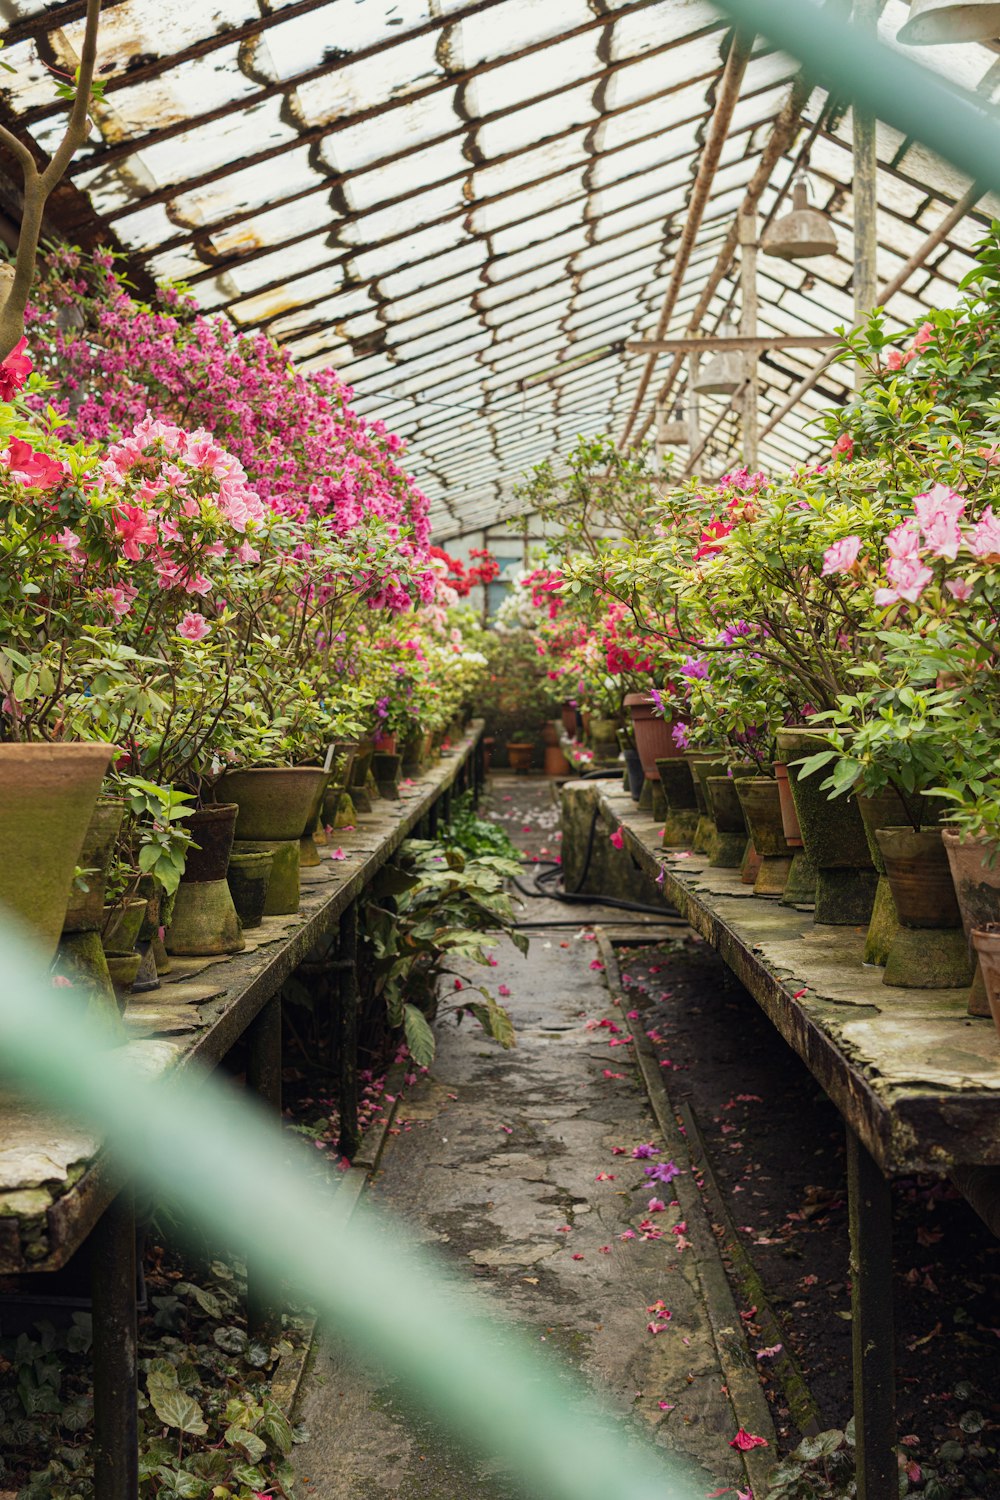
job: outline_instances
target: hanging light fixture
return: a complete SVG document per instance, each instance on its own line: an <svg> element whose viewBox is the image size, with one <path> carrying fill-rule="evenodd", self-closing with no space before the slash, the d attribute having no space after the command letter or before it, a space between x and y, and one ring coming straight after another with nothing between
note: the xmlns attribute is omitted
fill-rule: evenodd
<svg viewBox="0 0 1000 1500"><path fill-rule="evenodd" d="M689 439L688 427L682 402L676 402L670 416L659 425L656 436L657 446L663 448L670 448L688 444Z"/></svg>
<svg viewBox="0 0 1000 1500"><path fill-rule="evenodd" d="M1000 3L996 0L912 0L910 16L897 33L897 40L909 46L947 44L992 40L1000 36Z"/></svg>
<svg viewBox="0 0 1000 1500"><path fill-rule="evenodd" d="M717 351L707 362L696 378L694 388L699 394L714 394L731 395L744 383L746 376L744 356L739 349L723 349ZM722 323L719 329L719 338L733 338L737 336L737 329L732 323Z"/></svg>
<svg viewBox="0 0 1000 1500"><path fill-rule="evenodd" d="M768 228L762 238L761 249L767 255L788 260L795 260L837 253L838 243L832 227L825 213L809 204L807 177L801 172L794 177L792 196L792 208Z"/></svg>

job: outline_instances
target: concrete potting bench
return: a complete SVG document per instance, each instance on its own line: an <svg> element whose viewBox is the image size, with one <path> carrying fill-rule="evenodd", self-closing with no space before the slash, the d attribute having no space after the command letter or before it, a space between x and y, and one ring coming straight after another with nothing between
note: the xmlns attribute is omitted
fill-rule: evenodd
<svg viewBox="0 0 1000 1500"><path fill-rule="evenodd" d="M226 959L176 960L158 991L132 997L126 1009L127 1050L150 1081L180 1068L217 1066L240 1038L248 1039L247 1085L277 1112L281 1107L281 987L303 960L316 959L334 974L341 1064L340 1096L344 1150L351 1157L358 1146L357 1047L358 991L355 963L359 897L409 835L431 836L449 818L453 793L483 787L482 722L477 720L431 770L399 788L399 801L377 801L372 815L359 816L356 828L334 835L346 858L333 863L325 854L320 868L302 871L302 900L296 916L265 919L264 926L247 934L247 950ZM99 1140L61 1119L36 1111L10 1095L0 1101L0 1275L59 1271L89 1238L92 1272L95 1500L135 1500L137 1493L137 1369L135 1223L132 1191ZM275 1313L250 1257L248 1268L248 1316L251 1328L265 1329Z"/></svg>
<svg viewBox="0 0 1000 1500"><path fill-rule="evenodd" d="M804 1062L843 1117L846 1128L851 1255L853 1370L859 1500L895 1500L898 1495L895 1419L891 1177L917 1172L949 1175L995 1232L1000 1230L1000 1045L993 1022L967 1015L967 990L892 989L881 982L881 970L862 967L865 930L815 925L810 914L782 906L776 898L755 897L736 871L711 869L705 858L666 850L660 843L661 826L609 781L578 788L593 803L607 831L622 827L625 853L655 882L662 872L661 894L730 966L786 1042ZM579 858L563 844L567 880Z"/></svg>

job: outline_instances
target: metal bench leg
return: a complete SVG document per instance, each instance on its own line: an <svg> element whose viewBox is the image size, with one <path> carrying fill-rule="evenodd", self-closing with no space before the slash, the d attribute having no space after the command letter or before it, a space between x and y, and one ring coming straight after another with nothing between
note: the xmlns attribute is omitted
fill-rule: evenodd
<svg viewBox="0 0 1000 1500"><path fill-rule="evenodd" d="M474 805L478 805L485 783L485 772L484 749L482 736L476 742L473 754L473 799Z"/></svg>
<svg viewBox="0 0 1000 1500"><path fill-rule="evenodd" d="M452 789L450 785L444 790L441 800L441 808L443 820L446 825L451 823L452 817Z"/></svg>
<svg viewBox="0 0 1000 1500"><path fill-rule="evenodd" d="M428 810L427 817L428 838L433 840L437 837L439 826L439 803L437 798L431 805Z"/></svg>
<svg viewBox="0 0 1000 1500"><path fill-rule="evenodd" d="M281 995L276 995L265 1005L248 1031L249 1053L247 1073L247 1083L250 1090L279 1116L282 1104L281 1053ZM247 1253L247 1300L248 1326L251 1336L262 1336L280 1325L280 1308L273 1289L264 1273L256 1268L253 1249Z"/></svg>
<svg viewBox="0 0 1000 1500"><path fill-rule="evenodd" d="M856 1429L857 1500L899 1500L898 1466L894 1448L896 1437L894 1324L893 1311L891 1186L849 1125L846 1132L851 1255L854 1412Z"/></svg>
<svg viewBox="0 0 1000 1500"><path fill-rule="evenodd" d="M338 1043L339 1063L340 1149L350 1160L356 1154L360 1140L358 1121L358 1078L357 1074L358 1018L357 948L358 926L357 903L352 903L340 917L338 950L339 972Z"/></svg>
<svg viewBox="0 0 1000 1500"><path fill-rule="evenodd" d="M96 1500L136 1500L138 1490L137 1387L137 1335L134 1191L129 1187L122 1190L97 1223L90 1237L94 1391L94 1463Z"/></svg>

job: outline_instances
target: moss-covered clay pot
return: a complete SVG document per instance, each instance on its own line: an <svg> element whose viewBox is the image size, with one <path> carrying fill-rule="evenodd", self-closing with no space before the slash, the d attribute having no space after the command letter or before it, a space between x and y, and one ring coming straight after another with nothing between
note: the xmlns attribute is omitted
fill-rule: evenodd
<svg viewBox="0 0 1000 1500"><path fill-rule="evenodd" d="M105 953L110 956L127 956L135 950L146 913L146 900L141 897L106 907L102 927L102 941Z"/></svg>
<svg viewBox="0 0 1000 1500"><path fill-rule="evenodd" d="M86 872L82 879L88 890L82 891L74 882L63 924L63 934L100 931L103 921L106 880L125 810L123 801L115 799L100 799L95 806L87 829L78 864Z"/></svg>
<svg viewBox="0 0 1000 1500"><path fill-rule="evenodd" d="M220 799L238 804L239 812L236 820L235 837L239 840L297 840L301 838L319 789L325 787L328 773L319 767L301 766L295 767L255 768L226 772L219 782L218 791Z"/></svg>
<svg viewBox="0 0 1000 1500"><path fill-rule="evenodd" d="M779 896L783 894L791 866L792 854L784 834L777 783L770 778L749 776L736 779L736 786L756 852L761 861L754 885L754 895Z"/></svg>
<svg viewBox="0 0 1000 1500"><path fill-rule="evenodd" d="M374 740L366 740L359 743L354 755L349 790L356 810L361 813L370 813L372 809L371 778L371 768L374 751ZM419 764L407 762L408 747L417 746L411 751L419 757L419 745L417 740L404 742L403 749L404 775L419 774Z"/></svg>
<svg viewBox="0 0 1000 1500"><path fill-rule="evenodd" d="M874 794L856 793L856 799L863 821L871 855L878 877L878 882L872 914L868 926L863 961L874 966L885 966L899 927L899 916L876 833L877 829L898 826L906 819L915 819L918 825L926 810L915 805L915 799L908 799L894 789L888 788Z"/></svg>
<svg viewBox="0 0 1000 1500"><path fill-rule="evenodd" d="M300 839L300 864L301 868L318 867L322 861L316 838L324 799L331 777L329 772L323 771L322 780L317 784L302 835Z"/></svg>
<svg viewBox="0 0 1000 1500"><path fill-rule="evenodd" d="M379 793L384 799L393 801L399 800L400 794L399 788L402 774L402 759L401 754L376 751L373 760L373 773L379 788Z"/></svg>
<svg viewBox="0 0 1000 1500"><path fill-rule="evenodd" d="M804 847L817 869L815 919L818 924L866 926L871 917L878 878L871 857L860 812L853 797L839 797L832 802L821 788L825 775L818 772L803 779L796 763L828 746L819 733L802 728L778 730L777 741L780 761L788 767L790 783Z"/></svg>
<svg viewBox="0 0 1000 1500"><path fill-rule="evenodd" d="M973 968L939 827L915 831L909 826L879 829L875 832L897 909L899 924L886 960L883 982L891 987L946 988L967 986L972 980Z"/></svg>
<svg viewBox="0 0 1000 1500"><path fill-rule="evenodd" d="M788 845L793 852L792 865L782 898L782 904L799 908L815 906L816 898L817 870L814 861L805 850L793 795L787 766L775 761L773 768L778 787L783 827Z"/></svg>
<svg viewBox="0 0 1000 1500"><path fill-rule="evenodd" d="M273 862L273 851L262 850L235 852L231 855L227 876L227 881L236 911L243 929L249 930L260 926L265 910Z"/></svg>
<svg viewBox="0 0 1000 1500"><path fill-rule="evenodd" d="M1000 1035L1000 929L990 927L984 929L972 928L971 937L978 964L982 972L987 1002L999 1037Z"/></svg>
<svg viewBox="0 0 1000 1500"><path fill-rule="evenodd" d="M272 856L272 866L263 915L268 916L292 915L298 912L300 900L299 857L299 840L289 841L236 841L233 854L242 853L269 852Z"/></svg>
<svg viewBox="0 0 1000 1500"><path fill-rule="evenodd" d="M715 849L709 864L717 868L742 868L749 836L745 816L736 789L736 779L727 775L707 775L704 783L707 801L714 820L717 834Z"/></svg>
<svg viewBox="0 0 1000 1500"><path fill-rule="evenodd" d="M944 829L943 842L948 857L966 938L971 942L973 929L988 930L1000 921L1000 859L994 846L985 840L970 838ZM969 1014L984 1016L991 1014L982 962L978 958L968 1001Z"/></svg>
<svg viewBox="0 0 1000 1500"><path fill-rule="evenodd" d="M235 802L209 804L195 811L184 824L197 848L192 847L188 849L182 880L186 882L206 882L224 879L231 851L239 808Z"/></svg>
<svg viewBox="0 0 1000 1500"><path fill-rule="evenodd" d="M109 972L119 1007L124 1010L126 998L132 991L142 960L142 955L137 952L127 955L112 955L107 958Z"/></svg>
<svg viewBox="0 0 1000 1500"><path fill-rule="evenodd" d="M662 842L666 848L691 848L699 817L693 777L688 763L682 758L658 760L657 764L666 804Z"/></svg>
<svg viewBox="0 0 1000 1500"><path fill-rule="evenodd" d="M23 744L0 744L0 907L28 930L43 965L49 963L55 952L70 899L73 880L112 747L97 743Z"/></svg>
<svg viewBox="0 0 1000 1500"><path fill-rule="evenodd" d="M242 951L245 945L240 924L227 881L181 882L177 892L172 919L165 938L167 951L178 956L211 956Z"/></svg>
<svg viewBox="0 0 1000 1500"><path fill-rule="evenodd" d="M87 1016L105 1037L118 1041L124 1040L124 1030L121 1024L121 1005L115 990L99 931L83 931L62 935L52 967L53 974L66 980L86 998Z"/></svg>
<svg viewBox="0 0 1000 1500"><path fill-rule="evenodd" d="M709 811L705 785L707 777L724 774L727 768L725 760L715 752L707 751L685 752L684 759L689 766L694 785L699 817L692 846L695 852L705 854L711 859L714 854L718 837L714 821Z"/></svg>

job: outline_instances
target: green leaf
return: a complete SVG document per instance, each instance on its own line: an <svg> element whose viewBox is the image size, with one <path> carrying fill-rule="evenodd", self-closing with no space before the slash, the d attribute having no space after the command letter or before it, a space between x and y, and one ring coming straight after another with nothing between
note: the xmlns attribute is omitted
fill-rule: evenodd
<svg viewBox="0 0 1000 1500"><path fill-rule="evenodd" d="M151 1375L146 1379L151 1402L158 1418L164 1425L194 1436L205 1436L209 1432L201 1406L193 1397L182 1391L175 1385L168 1384L164 1376Z"/></svg>
<svg viewBox="0 0 1000 1500"><path fill-rule="evenodd" d="M215 1344L226 1353L233 1355L240 1355L244 1353L248 1344L247 1334L240 1328L231 1326L214 1330L213 1336Z"/></svg>
<svg viewBox="0 0 1000 1500"><path fill-rule="evenodd" d="M423 1013L411 1004L403 1004L403 1025L407 1046L414 1062L419 1066L429 1066L434 1060L436 1045L434 1034Z"/></svg>
<svg viewBox="0 0 1000 1500"><path fill-rule="evenodd" d="M237 1452L252 1464L258 1463L267 1453L267 1445L265 1441L255 1434L244 1428L236 1425L232 1425L226 1429L224 1436L226 1444Z"/></svg>

